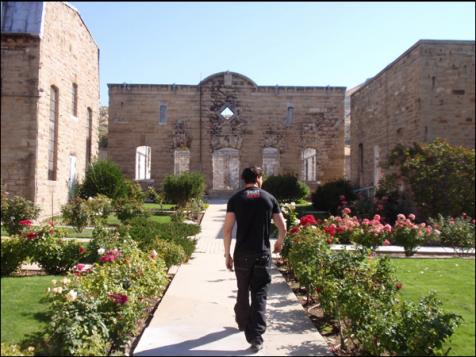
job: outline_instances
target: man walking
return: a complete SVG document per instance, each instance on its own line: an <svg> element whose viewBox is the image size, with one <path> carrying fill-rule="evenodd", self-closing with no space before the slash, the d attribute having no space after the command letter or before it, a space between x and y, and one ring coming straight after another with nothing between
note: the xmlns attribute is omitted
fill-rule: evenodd
<svg viewBox="0 0 476 357"><path fill-rule="evenodd" d="M279 231L279 235L274 247L274 252L277 253L281 251L286 232L286 224L276 199L269 193L261 189L262 181L262 170L258 167L245 168L241 176L245 183L245 188L234 194L228 201L224 227L224 242L226 266L229 270L233 270L234 265L238 288L237 301L234 308L236 321L240 330L245 332L246 338L256 352L263 348L263 335L266 329L266 303L268 286L271 281L270 269L271 265L271 254L269 238L272 218ZM231 237L233 227L235 222L237 223L237 235L233 258L230 253ZM251 292L251 306L249 300L249 292Z"/></svg>

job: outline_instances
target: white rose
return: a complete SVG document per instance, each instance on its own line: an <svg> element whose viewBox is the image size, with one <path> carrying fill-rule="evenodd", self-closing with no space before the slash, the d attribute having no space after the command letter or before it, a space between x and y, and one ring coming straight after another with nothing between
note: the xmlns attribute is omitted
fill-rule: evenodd
<svg viewBox="0 0 476 357"><path fill-rule="evenodd" d="M105 253L105 249L103 248L99 248L98 250L98 254L101 255L103 255Z"/></svg>
<svg viewBox="0 0 476 357"><path fill-rule="evenodd" d="M50 282L52 282L53 286L55 286L57 282L58 281L54 279Z"/></svg>
<svg viewBox="0 0 476 357"><path fill-rule="evenodd" d="M152 250L151 254L150 255L151 258L154 259L157 257L158 253L157 254L156 250Z"/></svg>
<svg viewBox="0 0 476 357"><path fill-rule="evenodd" d="M70 283L71 281L71 280L65 277L62 282L63 282L64 285L66 285Z"/></svg>
<svg viewBox="0 0 476 357"><path fill-rule="evenodd" d="M77 292L73 290L70 290L66 295L66 299L71 302L75 300L77 297Z"/></svg>

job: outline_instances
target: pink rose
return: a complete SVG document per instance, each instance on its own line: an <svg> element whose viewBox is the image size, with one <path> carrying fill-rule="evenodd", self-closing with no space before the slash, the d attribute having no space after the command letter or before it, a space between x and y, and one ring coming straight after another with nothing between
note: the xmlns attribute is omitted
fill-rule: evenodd
<svg viewBox="0 0 476 357"><path fill-rule="evenodd" d="M391 225L387 224L384 226L384 231L387 232L391 232L392 230L392 229Z"/></svg>
<svg viewBox="0 0 476 357"><path fill-rule="evenodd" d="M343 209L343 213L346 215L350 215L351 211L351 209L346 207L346 208Z"/></svg>
<svg viewBox="0 0 476 357"><path fill-rule="evenodd" d="M399 220L403 220L402 221L406 219L405 215L400 213L400 214L397 215L397 219Z"/></svg>
<svg viewBox="0 0 476 357"><path fill-rule="evenodd" d="M386 246L387 246L391 244L389 240L385 239L383 243L385 247Z"/></svg>
<svg viewBox="0 0 476 357"><path fill-rule="evenodd" d="M415 216L414 214L409 214L408 217L410 220L414 221L416 217Z"/></svg>
<svg viewBox="0 0 476 357"><path fill-rule="evenodd" d="M380 222L381 218L381 216L377 214L375 214L373 220L379 222Z"/></svg>

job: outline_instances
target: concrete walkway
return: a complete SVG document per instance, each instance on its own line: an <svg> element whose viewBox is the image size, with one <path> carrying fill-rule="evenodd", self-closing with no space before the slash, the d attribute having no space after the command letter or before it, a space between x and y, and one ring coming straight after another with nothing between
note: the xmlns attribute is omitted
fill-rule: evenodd
<svg viewBox="0 0 476 357"><path fill-rule="evenodd" d="M317 331L276 267L272 268L272 282L268 296L268 329L264 336L264 349L257 353L253 353L242 332L237 329L233 309L237 290L234 272L226 271L223 253L223 224L226 208L225 200L212 200L202 222L202 230L196 251L189 262L180 267L163 299L135 349L133 355L142 356L175 355L188 356L256 355L273 355L280 356L297 355L302 356L331 355L323 338Z"/></svg>

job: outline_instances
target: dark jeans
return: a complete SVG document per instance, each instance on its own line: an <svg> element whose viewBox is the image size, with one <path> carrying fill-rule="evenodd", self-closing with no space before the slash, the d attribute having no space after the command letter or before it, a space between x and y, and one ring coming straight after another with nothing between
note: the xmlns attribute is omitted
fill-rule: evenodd
<svg viewBox="0 0 476 357"><path fill-rule="evenodd" d="M263 342L262 334L266 331L266 304L268 287L271 280L270 270L271 266L271 256L269 253L261 254L246 254L234 253L234 267L237 280L238 291L236 304L234 308L235 312L236 321L240 327L244 327L246 339L250 343L254 342L261 343ZM249 294L251 291L251 306L249 300Z"/></svg>

